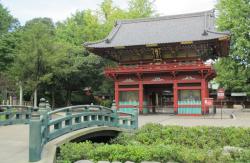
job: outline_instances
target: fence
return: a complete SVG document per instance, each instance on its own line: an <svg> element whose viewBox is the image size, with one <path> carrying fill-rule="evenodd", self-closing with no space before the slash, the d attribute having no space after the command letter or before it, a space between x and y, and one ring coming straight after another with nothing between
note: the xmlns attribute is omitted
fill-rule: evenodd
<svg viewBox="0 0 250 163"><path fill-rule="evenodd" d="M58 109L51 111L49 104L45 102L45 99L41 99L40 102L39 107L37 108L25 106L9 105L0 105L0 125L23 124L29 124L29 161L33 162L41 160L41 155L44 145L48 142L67 133L77 130L89 127L100 126L104 126L115 127L134 130L138 128L138 111L139 110L135 109L129 113L124 112L116 110L115 106L111 109L106 107L95 105L86 105L72 106Z"/></svg>
<svg viewBox="0 0 250 163"><path fill-rule="evenodd" d="M22 123L29 123L31 116L32 110L33 112L33 107L23 106L11 105L13 106L7 105L0 105L0 126L3 125L19 124Z"/></svg>

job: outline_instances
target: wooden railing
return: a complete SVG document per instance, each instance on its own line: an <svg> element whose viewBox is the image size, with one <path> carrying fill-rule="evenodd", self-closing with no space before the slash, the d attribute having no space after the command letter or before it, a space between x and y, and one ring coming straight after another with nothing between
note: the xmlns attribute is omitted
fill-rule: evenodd
<svg viewBox="0 0 250 163"><path fill-rule="evenodd" d="M29 123L32 111L33 111L33 107L24 106L12 105L0 105L0 126L3 125L20 124L25 123Z"/></svg>
<svg viewBox="0 0 250 163"><path fill-rule="evenodd" d="M107 73L107 74L116 72L117 73L124 73L129 71L130 73L133 72L152 72L156 71L159 72L172 71L179 70L177 71L186 70L192 70L209 69L213 69L212 65L208 64L198 63L168 63L164 64L155 64L137 65L129 66L121 65L117 67L109 67L105 68L105 73Z"/></svg>
<svg viewBox="0 0 250 163"><path fill-rule="evenodd" d="M40 103L38 108L24 106L4 105L0 105L0 125L23 124L29 124L29 162L39 161L41 158L41 154L44 145L50 141L67 133L77 130L90 127L99 126L104 126L115 127L134 130L138 128L138 112L136 108L132 111L130 113L118 111L115 109L111 109L103 106L93 105L85 105L73 106L57 109L51 112L49 105L45 101L45 99L41 99Z"/></svg>
<svg viewBox="0 0 250 163"><path fill-rule="evenodd" d="M138 128L138 116L137 109L130 113L120 112L115 109L111 109L106 107L95 105L86 105L72 106L58 109L53 111L49 111L45 104L41 101L38 110L33 111L30 122L30 133L29 161L33 162L41 160L41 153L44 145L48 142L67 133L77 130L90 127L99 126L104 126L115 127L134 130Z"/></svg>

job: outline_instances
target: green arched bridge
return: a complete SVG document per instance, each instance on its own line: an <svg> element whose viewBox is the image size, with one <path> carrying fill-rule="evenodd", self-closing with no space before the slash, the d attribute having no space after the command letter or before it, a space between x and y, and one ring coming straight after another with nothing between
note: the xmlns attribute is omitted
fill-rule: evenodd
<svg viewBox="0 0 250 163"><path fill-rule="evenodd" d="M19 106L0 106L0 129L2 136L6 135L6 142L10 147L11 151L3 149L0 152L6 152L6 158L2 158L7 162L16 161L20 156L20 163L25 162L47 162L45 163L53 162L55 158L56 148L65 143L70 141L79 139L83 140L102 137L113 137L122 131L131 131L138 128L138 114L136 110L129 113L117 111L116 109L111 109L106 107L94 105L85 105L73 106L57 109L53 111L50 111L50 107L46 104L44 99L42 99L38 108ZM13 154L12 158L8 157L8 152L12 152ZM26 149L28 144L29 152L22 151ZM12 125L14 124L29 124L27 125ZM19 148L15 148L18 144ZM17 130L19 130L20 136L17 131ZM23 142L28 142L27 145ZM6 125L10 125L7 128ZM13 135L10 137L7 135ZM15 151L17 149L20 151Z"/></svg>

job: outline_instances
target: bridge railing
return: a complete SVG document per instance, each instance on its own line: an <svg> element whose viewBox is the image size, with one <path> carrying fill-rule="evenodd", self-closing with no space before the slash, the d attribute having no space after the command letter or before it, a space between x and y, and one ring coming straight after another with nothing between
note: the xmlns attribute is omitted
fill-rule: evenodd
<svg viewBox="0 0 250 163"><path fill-rule="evenodd" d="M71 131L77 130L88 127L95 126L116 126L117 123L115 111L111 110L111 109L100 106L83 105L81 106L76 106L68 107L56 110L57 111L48 112L47 129L47 140L49 141Z"/></svg>
<svg viewBox="0 0 250 163"><path fill-rule="evenodd" d="M138 127L138 109L134 108L134 111L130 113L127 112L117 111L118 121L118 125L117 123L118 127L120 127L130 129L137 129Z"/></svg>
<svg viewBox="0 0 250 163"><path fill-rule="evenodd" d="M31 116L32 110L33 112L33 107L24 106L14 105L0 105L0 126L3 125L18 124L25 123L29 123Z"/></svg>
<svg viewBox="0 0 250 163"><path fill-rule="evenodd" d="M136 129L138 126L138 112L136 111L129 113L117 111L116 109L111 109L106 107L95 105L85 105L73 106L62 108L52 111L48 111L48 109L44 103L45 99L39 103L39 110L35 110L32 114L30 122L30 135L29 160L32 162L41 160L41 153L44 145L48 142L67 133L77 130L89 127L100 126L118 127L128 129Z"/></svg>

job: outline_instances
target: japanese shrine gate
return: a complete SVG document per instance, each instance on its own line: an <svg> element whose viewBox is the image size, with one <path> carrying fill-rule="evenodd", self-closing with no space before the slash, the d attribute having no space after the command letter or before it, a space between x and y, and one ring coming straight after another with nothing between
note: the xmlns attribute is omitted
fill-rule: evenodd
<svg viewBox="0 0 250 163"><path fill-rule="evenodd" d="M217 75L211 63L207 62L211 59L215 59L227 55L230 38L228 33L217 32L214 25L215 16L213 10L203 12L162 17L128 20L117 21L116 25L109 35L102 41L85 43L85 47L90 51L105 58L118 62L117 67L106 67L105 72L106 76L112 78L115 84L115 99L117 107L121 110L128 111L133 108L139 108L139 112L170 112L183 115L199 115L208 113L208 109L204 103L204 99L209 97L208 82Z"/></svg>

